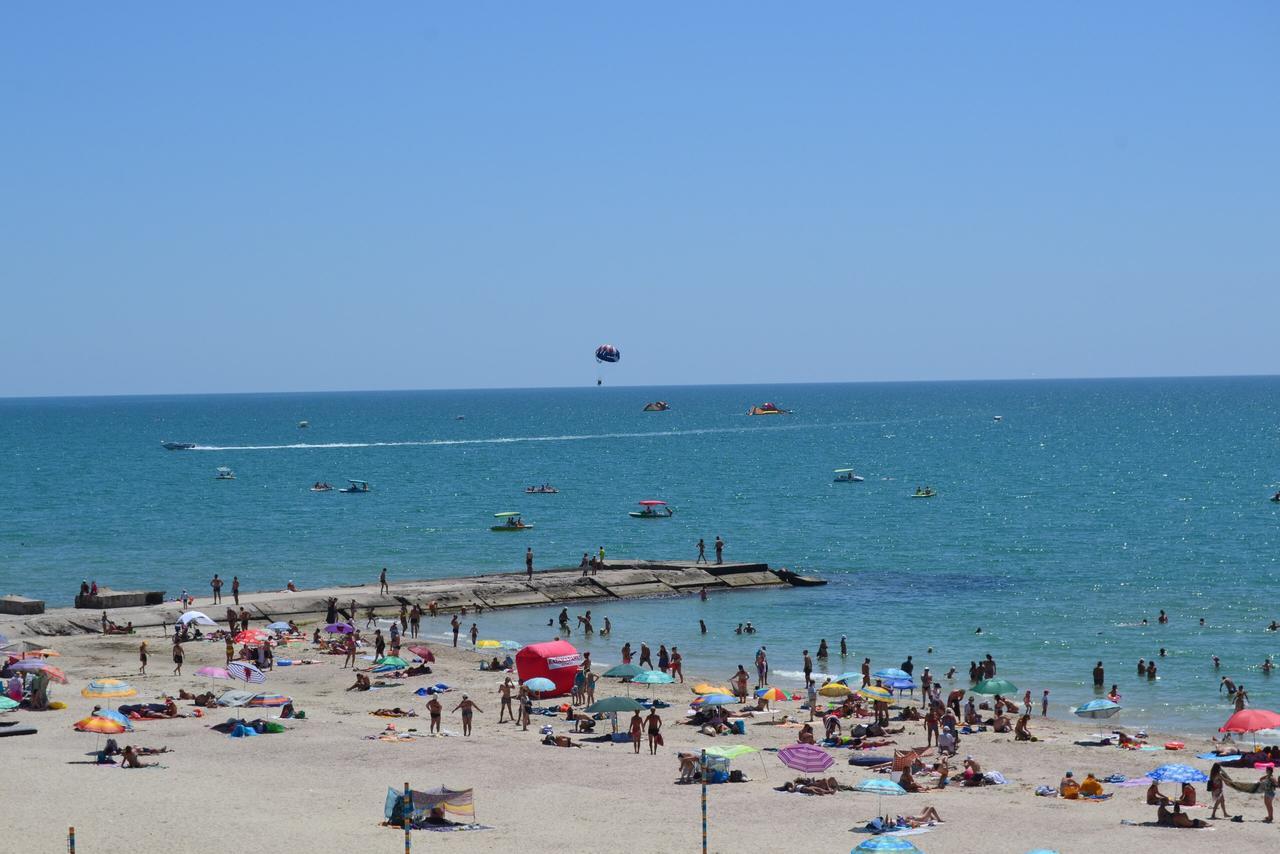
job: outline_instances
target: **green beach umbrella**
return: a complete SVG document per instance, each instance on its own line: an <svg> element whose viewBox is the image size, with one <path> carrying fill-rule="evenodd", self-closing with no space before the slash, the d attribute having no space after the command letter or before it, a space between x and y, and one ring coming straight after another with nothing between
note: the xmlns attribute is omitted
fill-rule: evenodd
<svg viewBox="0 0 1280 854"><path fill-rule="evenodd" d="M753 752L757 752L757 749L746 745L733 745L722 747L712 747L706 748L705 753L709 756L713 756L720 757L731 760Z"/></svg>
<svg viewBox="0 0 1280 854"><path fill-rule="evenodd" d="M974 693L986 695L1009 695L1016 694L1017 690L1016 686L1007 680L998 678L994 678L981 681L970 690Z"/></svg>
<svg viewBox="0 0 1280 854"><path fill-rule="evenodd" d="M14 709L18 707L19 703L6 696L0 695L0 711L6 711Z"/></svg>
<svg viewBox="0 0 1280 854"><path fill-rule="evenodd" d="M675 682L674 677L661 671L653 670L647 670L635 675L631 680L635 684L669 684Z"/></svg>
<svg viewBox="0 0 1280 854"><path fill-rule="evenodd" d="M392 666L398 668L407 668L411 665L402 658L397 656L387 656L377 660L373 663L378 667L387 666Z"/></svg>
<svg viewBox="0 0 1280 854"><path fill-rule="evenodd" d="M629 679L641 673L645 672L645 669L634 664L623 664L617 665L604 672L605 677Z"/></svg>
<svg viewBox="0 0 1280 854"><path fill-rule="evenodd" d="M588 706L584 711L591 714L602 713L611 713L635 711L643 711L645 706L632 698L615 696L602 699Z"/></svg>

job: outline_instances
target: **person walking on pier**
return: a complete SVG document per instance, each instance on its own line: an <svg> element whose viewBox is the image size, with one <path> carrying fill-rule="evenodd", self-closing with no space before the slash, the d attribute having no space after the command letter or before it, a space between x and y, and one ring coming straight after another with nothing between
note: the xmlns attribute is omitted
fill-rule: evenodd
<svg viewBox="0 0 1280 854"><path fill-rule="evenodd" d="M716 564L723 564L723 551L725 543L718 534L715 539L714 547L716 556Z"/></svg>
<svg viewBox="0 0 1280 854"><path fill-rule="evenodd" d="M695 565L699 563L708 563L705 553L705 542L703 538L700 538L697 544L697 557L695 561Z"/></svg>
<svg viewBox="0 0 1280 854"><path fill-rule="evenodd" d="M387 569L383 567L379 576L380 594L389 594L389 588L387 578Z"/></svg>
<svg viewBox="0 0 1280 854"><path fill-rule="evenodd" d="M210 583L211 585L213 597L213 604L218 604L222 602L221 593L223 582L216 572Z"/></svg>
<svg viewBox="0 0 1280 854"><path fill-rule="evenodd" d="M526 549L525 561L527 578L531 581L533 576L533 564L534 556L531 547Z"/></svg>

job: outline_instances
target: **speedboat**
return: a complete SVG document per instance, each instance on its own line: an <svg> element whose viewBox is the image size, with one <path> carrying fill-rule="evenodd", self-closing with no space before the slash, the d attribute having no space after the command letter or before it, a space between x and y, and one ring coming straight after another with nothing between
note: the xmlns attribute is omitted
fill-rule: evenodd
<svg viewBox="0 0 1280 854"><path fill-rule="evenodd" d="M658 412L667 411L671 408L668 403L664 401L656 401L645 404L643 411L647 412Z"/></svg>
<svg viewBox="0 0 1280 854"><path fill-rule="evenodd" d="M234 472L228 467L223 466L217 468L215 479L220 480L234 480L236 477Z"/></svg>
<svg viewBox="0 0 1280 854"><path fill-rule="evenodd" d="M366 493L370 491L370 487L367 481L348 479L349 486L338 491L342 493Z"/></svg>
<svg viewBox="0 0 1280 854"><path fill-rule="evenodd" d="M558 494L559 490L555 487L548 484L544 484L539 486L529 486L525 488L525 494Z"/></svg>
<svg viewBox="0 0 1280 854"><path fill-rule="evenodd" d="M297 426L301 429L309 427L309 422L305 420L298 422Z"/></svg>
<svg viewBox="0 0 1280 854"><path fill-rule="evenodd" d="M633 518L650 519L659 519L670 518L673 514L674 510L663 501L657 500L643 500L638 502L642 509L639 511L633 511L629 512L629 516Z"/></svg>
<svg viewBox="0 0 1280 854"><path fill-rule="evenodd" d="M332 491L333 487L326 482L316 482L309 490L313 492L325 492Z"/></svg>
<svg viewBox="0 0 1280 854"><path fill-rule="evenodd" d="M184 442L162 442L162 447L167 450L173 451L182 450L190 450L196 448L196 443Z"/></svg>
<svg viewBox="0 0 1280 854"><path fill-rule="evenodd" d="M993 416L993 421L996 422L1002 422L1003 418L1004 417L1000 415L997 415Z"/></svg>
<svg viewBox="0 0 1280 854"><path fill-rule="evenodd" d="M781 409L772 402L766 402L754 407L749 410L748 415L768 415L791 414L790 410Z"/></svg>
<svg viewBox="0 0 1280 854"><path fill-rule="evenodd" d="M491 526L490 530L494 532L505 532L526 530L534 527L533 525L524 523L522 519L521 513L512 511L494 513L495 518L501 520L501 523Z"/></svg>
<svg viewBox="0 0 1280 854"><path fill-rule="evenodd" d="M843 468L834 470L835 475L834 482L863 482L865 478L856 474L852 468Z"/></svg>

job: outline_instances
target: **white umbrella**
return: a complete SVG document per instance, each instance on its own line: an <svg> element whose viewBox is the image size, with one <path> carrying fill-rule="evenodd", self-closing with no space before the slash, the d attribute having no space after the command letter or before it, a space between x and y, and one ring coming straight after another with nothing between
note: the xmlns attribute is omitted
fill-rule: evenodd
<svg viewBox="0 0 1280 854"><path fill-rule="evenodd" d="M204 613L197 611L187 611L178 618L177 622L185 625L193 622L199 625L216 626L218 624Z"/></svg>

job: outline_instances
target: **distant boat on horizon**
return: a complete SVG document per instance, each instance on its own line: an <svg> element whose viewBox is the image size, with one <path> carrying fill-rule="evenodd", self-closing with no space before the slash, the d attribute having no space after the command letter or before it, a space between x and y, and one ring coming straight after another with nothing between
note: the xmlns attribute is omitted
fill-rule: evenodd
<svg viewBox="0 0 1280 854"><path fill-rule="evenodd" d="M184 450L190 450L196 447L196 443L184 442L170 442L166 441L162 443L162 447L167 450L173 451Z"/></svg>

